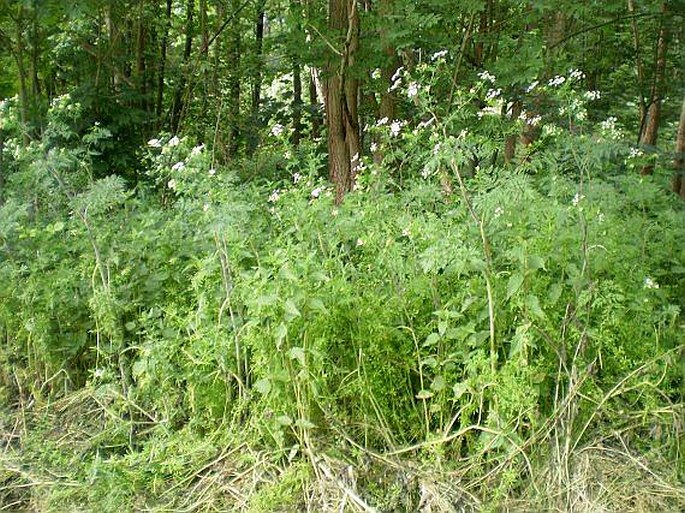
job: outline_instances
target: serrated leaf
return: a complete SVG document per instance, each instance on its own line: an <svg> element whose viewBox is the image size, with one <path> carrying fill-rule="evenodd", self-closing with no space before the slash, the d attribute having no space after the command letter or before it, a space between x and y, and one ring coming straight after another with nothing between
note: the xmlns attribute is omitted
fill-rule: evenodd
<svg viewBox="0 0 685 513"><path fill-rule="evenodd" d="M319 298L311 298L308 303L309 308L314 311L320 312L325 314L329 313L325 306L324 302Z"/></svg>
<svg viewBox="0 0 685 513"><path fill-rule="evenodd" d="M562 293L563 289L562 285L558 283L555 283L550 286L548 293L548 300L551 305L555 305L559 299Z"/></svg>
<svg viewBox="0 0 685 513"><path fill-rule="evenodd" d="M303 348L299 347L294 347L289 350L287 354L291 359L296 360L303 366L305 365L305 352Z"/></svg>
<svg viewBox="0 0 685 513"><path fill-rule="evenodd" d="M294 301L291 297L285 301L284 307L285 315L286 320L291 320L300 316L301 314Z"/></svg>
<svg viewBox="0 0 685 513"><path fill-rule="evenodd" d="M279 425L284 426L289 426L293 424L292 418L287 415L283 415L276 417L276 421Z"/></svg>
<svg viewBox="0 0 685 513"><path fill-rule="evenodd" d="M526 261L526 266L528 270L544 269L544 258L540 256L536 255L528 255Z"/></svg>
<svg viewBox="0 0 685 513"><path fill-rule="evenodd" d="M277 348L280 349L281 345L283 341L287 335L287 328L284 323L280 323L274 330L274 334Z"/></svg>
<svg viewBox="0 0 685 513"><path fill-rule="evenodd" d="M267 395L270 391L272 387L271 382L269 379L265 378L257 381L254 385L255 390L264 395Z"/></svg>
<svg viewBox="0 0 685 513"><path fill-rule="evenodd" d="M431 346L435 344L440 340L440 336L436 333L433 333L429 334L425 341L423 345L424 347Z"/></svg>
<svg viewBox="0 0 685 513"><path fill-rule="evenodd" d="M431 369L436 367L437 366L437 362L436 358L432 357L427 357L421 361L421 365L424 366L431 368Z"/></svg>
<svg viewBox="0 0 685 513"><path fill-rule="evenodd" d="M526 301L526 305L528 309L532 314L541 319L545 319L546 316L540 305L539 298L533 294L527 296Z"/></svg>
<svg viewBox="0 0 685 513"><path fill-rule="evenodd" d="M439 376L436 376L431 384L430 388L436 393L442 391L446 386L445 377L441 375L437 375Z"/></svg>
<svg viewBox="0 0 685 513"><path fill-rule="evenodd" d="M524 279L523 274L519 273L515 273L508 279L507 287L506 300L509 300L520 288L523 283Z"/></svg>
<svg viewBox="0 0 685 513"><path fill-rule="evenodd" d="M458 383L453 386L454 399L457 400L468 390L468 387L466 383L462 382L463 383Z"/></svg>

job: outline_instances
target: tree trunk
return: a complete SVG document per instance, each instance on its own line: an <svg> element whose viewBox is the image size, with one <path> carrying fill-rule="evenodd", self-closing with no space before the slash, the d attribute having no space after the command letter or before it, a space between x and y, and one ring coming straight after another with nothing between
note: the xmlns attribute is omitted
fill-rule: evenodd
<svg viewBox="0 0 685 513"><path fill-rule="evenodd" d="M353 180L352 157L358 156L360 151L357 100L358 102L358 80L350 76L349 69L354 61L359 42L359 17L356 0L329 0L329 27L332 33L344 42L339 52L329 55L325 91L325 101L328 130L329 176L336 189L336 203L342 202L345 194L352 188Z"/></svg>
<svg viewBox="0 0 685 513"><path fill-rule="evenodd" d="M229 98L229 105L228 120L230 129L228 151L231 158L237 155L239 147L240 131L239 120L240 122L240 100L241 58L242 46L239 10L240 6L239 0L232 0L231 5L234 15L231 25L229 60L231 69L228 80Z"/></svg>
<svg viewBox="0 0 685 513"><path fill-rule="evenodd" d="M682 198L685 199L685 98L684 98L681 110L677 134L676 143L675 155L673 163L673 167L672 190Z"/></svg>
<svg viewBox="0 0 685 513"><path fill-rule="evenodd" d="M168 38L171 20L172 0L167 0L166 2L165 23L161 41L160 56L158 75L156 107L156 114L159 128L161 122L163 110L163 103L167 54Z"/></svg>
<svg viewBox="0 0 685 513"><path fill-rule="evenodd" d="M194 10L194 0L188 0L186 7L185 42L181 69L180 78L175 90L170 120L170 128L172 133L177 133L179 129L185 106L184 96L186 92L187 75L189 72L189 67L192 50Z"/></svg>
<svg viewBox="0 0 685 513"><path fill-rule="evenodd" d="M657 39L656 57L654 77L652 85L649 104L646 113L646 120L641 124L643 128L640 138L640 145L645 147L649 150L653 151L656 147L660 120L665 75L667 44L667 36L666 16L668 12L668 8L666 2L662 6L662 18ZM641 175L649 175L653 173L654 169L654 163L647 163L641 170Z"/></svg>
<svg viewBox="0 0 685 513"><path fill-rule="evenodd" d="M292 112L293 129L292 138L292 143L295 147L299 146L302 135L302 105L303 107L302 94L301 65L298 62L294 62L293 69L293 89Z"/></svg>

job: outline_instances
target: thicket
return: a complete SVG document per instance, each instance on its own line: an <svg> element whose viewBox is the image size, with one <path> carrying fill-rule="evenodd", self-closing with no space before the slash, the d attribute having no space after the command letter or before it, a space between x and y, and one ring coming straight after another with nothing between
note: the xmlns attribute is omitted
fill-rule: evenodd
<svg viewBox="0 0 685 513"><path fill-rule="evenodd" d="M679 1L330 0L323 2L292 0L0 1L0 127L0 511L72 512L295 511L454 512L458 511L685 512L685 281L685 106L683 102L685 13Z"/></svg>
<svg viewBox="0 0 685 513"><path fill-rule="evenodd" d="M113 133L97 123L83 127L80 103L67 94L53 102L41 137L23 145L16 100L3 101L1 115L5 185L0 212L0 417L0 510L71 511L680 511L685 506L683 310L685 297L685 212L676 196L665 193L668 170L642 177L635 172L650 159L626 143L617 120L589 121L586 108L594 96L581 91L576 71L563 80L541 85L559 113L538 120L543 134L517 164L505 165L498 152L507 137L533 121L500 117L502 101L486 73L470 89L458 89L453 104L433 101L430 86L450 77L440 58L400 76L401 88L417 110L414 124L382 119L365 130L373 145L386 154L382 165L365 156L358 159L355 189L338 205L333 186L322 178L326 166L316 143L292 146L286 126L276 126L252 158L218 165L210 144L162 133L137 150L141 169L135 181L93 170Z"/></svg>

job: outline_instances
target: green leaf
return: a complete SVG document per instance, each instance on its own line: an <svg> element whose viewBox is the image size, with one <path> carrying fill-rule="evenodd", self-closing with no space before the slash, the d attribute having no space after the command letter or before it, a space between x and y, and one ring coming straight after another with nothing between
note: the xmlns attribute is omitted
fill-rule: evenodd
<svg viewBox="0 0 685 513"><path fill-rule="evenodd" d="M430 388L436 393L442 391L446 386L446 384L444 376L440 375L439 375L434 378Z"/></svg>
<svg viewBox="0 0 685 513"><path fill-rule="evenodd" d="M276 421L279 425L284 426L289 426L293 424L292 418L287 415L283 415L276 417Z"/></svg>
<svg viewBox="0 0 685 513"><path fill-rule="evenodd" d="M319 313L327 314L328 312L323 301L319 298L311 298L308 303L309 308L314 311L321 312Z"/></svg>
<svg viewBox="0 0 685 513"><path fill-rule="evenodd" d="M291 359L296 360L303 366L305 365L305 352L303 348L299 347L294 347L289 350L287 354Z"/></svg>
<svg viewBox="0 0 685 513"><path fill-rule="evenodd" d="M280 347L283 341L287 335L287 328L285 324L286 323L280 323L276 328L274 332L274 334L276 341L276 345L280 350Z"/></svg>
<svg viewBox="0 0 685 513"><path fill-rule="evenodd" d="M528 255L526 261L526 266L528 270L544 269L544 258L540 256L536 255Z"/></svg>
<svg viewBox="0 0 685 513"><path fill-rule="evenodd" d="M463 382L454 385L453 387L454 399L457 400L461 398L465 392L467 392L468 388L467 383Z"/></svg>
<svg viewBox="0 0 685 513"><path fill-rule="evenodd" d="M270 391L272 387L271 382L269 379L265 378L259 380L254 384L254 388L260 393L264 395L267 395Z"/></svg>
<svg viewBox="0 0 685 513"><path fill-rule="evenodd" d="M426 347L434 345L440 340L440 336L436 333L433 333L429 334L425 341L422 347Z"/></svg>
<svg viewBox="0 0 685 513"><path fill-rule="evenodd" d="M294 301L291 297L285 301L284 308L286 321L289 321L300 316L301 314Z"/></svg>
<svg viewBox="0 0 685 513"><path fill-rule="evenodd" d="M539 298L533 294L527 296L526 301L526 305L528 309L532 314L541 319L545 319L546 315L542 309L540 305Z"/></svg>
<svg viewBox="0 0 685 513"><path fill-rule="evenodd" d="M523 283L524 279L523 274L519 273L514 273L509 279L507 285L507 289L506 300L509 300L520 288Z"/></svg>

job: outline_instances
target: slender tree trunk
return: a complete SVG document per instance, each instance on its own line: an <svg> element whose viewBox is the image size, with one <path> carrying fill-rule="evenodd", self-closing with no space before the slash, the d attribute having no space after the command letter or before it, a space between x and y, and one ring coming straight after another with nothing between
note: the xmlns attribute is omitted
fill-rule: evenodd
<svg viewBox="0 0 685 513"><path fill-rule="evenodd" d="M293 128L292 139L291 141L294 146L298 147L302 136L303 127L302 122L302 109L303 105L302 96L302 91L301 68L299 62L295 61L293 65L293 86L292 115Z"/></svg>
<svg viewBox="0 0 685 513"><path fill-rule="evenodd" d="M156 108L156 114L159 128L162 118L165 78L167 54L168 38L171 20L172 0L167 0L166 2L165 23L161 40L160 59L158 74Z"/></svg>
<svg viewBox="0 0 685 513"><path fill-rule="evenodd" d="M681 111L677 133L675 155L673 163L673 167L672 190L682 198L685 199L685 97L681 109Z"/></svg>
<svg viewBox="0 0 685 513"><path fill-rule="evenodd" d="M665 2L662 6L662 18L657 39L656 57L654 77L651 89L650 99L646 113L646 119L642 124L643 129L640 139L640 144L650 150L654 150L657 143L658 131L660 120L665 76L667 45L667 32L666 17L668 12L668 8ZM648 175L653 173L654 169L654 163L644 165L641 171L641 175Z"/></svg>
<svg viewBox="0 0 685 513"><path fill-rule="evenodd" d="M309 75L309 86L308 90L309 94L309 105L311 129L311 138L317 140L321 135L321 127L322 123L321 114L321 106L319 99L317 84L317 70L311 67Z"/></svg>
<svg viewBox="0 0 685 513"><path fill-rule="evenodd" d="M232 0L231 5L234 17L231 23L229 58L231 69L228 82L229 96L229 105L228 120L230 129L228 150L231 158L235 157L239 151L240 133L240 128L241 74L241 59L242 45L240 21L240 17L238 13L240 6L240 0Z"/></svg>
<svg viewBox="0 0 685 513"><path fill-rule="evenodd" d="M179 129L181 120L185 106L184 96L186 91L187 75L189 72L189 67L192 48L192 43L194 30L193 26L194 14L194 0L188 0L186 6L185 43L181 71L181 76L175 90L174 98L172 106L170 127L172 133L177 133Z"/></svg>

